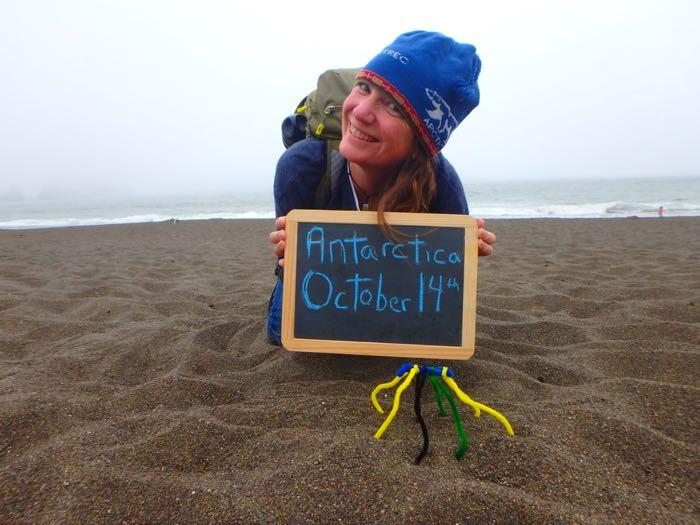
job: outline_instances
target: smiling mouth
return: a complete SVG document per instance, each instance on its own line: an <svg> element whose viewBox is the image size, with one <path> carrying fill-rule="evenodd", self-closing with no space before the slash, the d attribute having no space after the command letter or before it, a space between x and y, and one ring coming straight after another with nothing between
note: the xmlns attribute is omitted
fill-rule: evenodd
<svg viewBox="0 0 700 525"><path fill-rule="evenodd" d="M351 124L349 124L349 128L350 134L359 139L366 142L377 142L380 141L376 138L366 134L360 131Z"/></svg>

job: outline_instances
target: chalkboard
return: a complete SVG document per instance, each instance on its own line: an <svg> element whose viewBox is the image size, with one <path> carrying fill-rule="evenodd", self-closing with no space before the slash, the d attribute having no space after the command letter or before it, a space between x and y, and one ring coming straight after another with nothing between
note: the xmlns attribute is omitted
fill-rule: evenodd
<svg viewBox="0 0 700 525"><path fill-rule="evenodd" d="M474 353L477 248L476 225L474 218L460 215L390 213L384 214L396 232L389 235L378 226L376 212L294 210L287 216L282 327L282 345L289 350L318 352L455 359L468 359Z"/></svg>

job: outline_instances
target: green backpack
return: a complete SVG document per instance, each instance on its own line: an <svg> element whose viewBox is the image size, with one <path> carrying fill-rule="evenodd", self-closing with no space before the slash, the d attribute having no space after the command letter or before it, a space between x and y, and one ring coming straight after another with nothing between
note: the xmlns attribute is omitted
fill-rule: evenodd
<svg viewBox="0 0 700 525"><path fill-rule="evenodd" d="M317 88L301 100L294 114L283 120L282 127L282 138L286 148L305 138L314 137L326 140L326 167L325 172L317 188L314 203L315 209L325 209L343 171L344 162L338 151L339 143L341 139L341 122L343 102L354 86L359 69L335 69L324 72L318 79Z"/></svg>

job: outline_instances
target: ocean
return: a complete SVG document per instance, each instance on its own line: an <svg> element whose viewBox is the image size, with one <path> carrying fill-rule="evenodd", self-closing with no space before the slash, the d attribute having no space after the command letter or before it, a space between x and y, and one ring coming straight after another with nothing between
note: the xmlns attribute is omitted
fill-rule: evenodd
<svg viewBox="0 0 700 525"><path fill-rule="evenodd" d="M685 177L513 181L464 182L471 215L486 218L581 218L658 217L659 206L664 206L664 216L700 216L700 177ZM275 214L271 189L269 192L179 196L102 198L96 199L32 199L0 201L0 229L39 228L164 221L173 219L184 220L273 218Z"/></svg>

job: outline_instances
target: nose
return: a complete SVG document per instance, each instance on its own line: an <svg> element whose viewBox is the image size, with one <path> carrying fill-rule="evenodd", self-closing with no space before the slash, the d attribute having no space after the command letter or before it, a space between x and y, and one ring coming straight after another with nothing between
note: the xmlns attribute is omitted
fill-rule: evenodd
<svg viewBox="0 0 700 525"><path fill-rule="evenodd" d="M353 116L357 119L365 123L373 123L376 118L375 111L376 103L374 93L369 96L362 98L353 110Z"/></svg>

